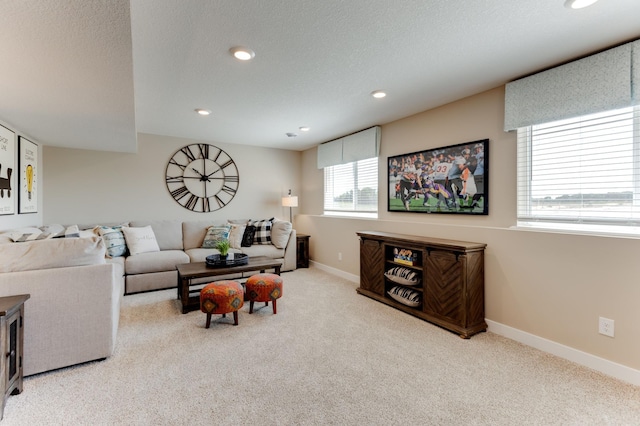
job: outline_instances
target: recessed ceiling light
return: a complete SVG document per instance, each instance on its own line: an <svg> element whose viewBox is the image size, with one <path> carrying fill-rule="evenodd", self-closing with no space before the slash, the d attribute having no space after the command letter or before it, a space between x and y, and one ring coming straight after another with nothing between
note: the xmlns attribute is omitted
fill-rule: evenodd
<svg viewBox="0 0 640 426"><path fill-rule="evenodd" d="M581 9L589 6L593 4L599 0L566 0L565 3L565 7L573 9Z"/></svg>
<svg viewBox="0 0 640 426"><path fill-rule="evenodd" d="M310 130L310 128L306 126L301 126L303 127L299 127L299 130L303 132L306 132Z"/></svg>
<svg viewBox="0 0 640 426"><path fill-rule="evenodd" d="M237 59L244 61L246 61L250 60L255 57L255 52L250 49L243 47L237 46L239 47L234 47L229 50L233 56Z"/></svg>
<svg viewBox="0 0 640 426"><path fill-rule="evenodd" d="M371 92L371 95L375 98L382 98L386 97L386 93L385 92L380 90L376 90L376 91Z"/></svg>
<svg viewBox="0 0 640 426"><path fill-rule="evenodd" d="M207 116L211 114L211 111L206 109L195 109L195 111L199 114L203 116Z"/></svg>

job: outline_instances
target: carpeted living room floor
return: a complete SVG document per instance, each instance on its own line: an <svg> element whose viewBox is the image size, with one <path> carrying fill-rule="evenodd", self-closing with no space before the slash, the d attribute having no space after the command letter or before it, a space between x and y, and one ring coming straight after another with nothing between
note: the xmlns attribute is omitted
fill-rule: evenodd
<svg viewBox="0 0 640 426"><path fill-rule="evenodd" d="M25 378L23 393L8 398L2 425L207 425L232 424L289 425L378 425L401 424L449 425L640 425L640 387L633 386L564 360L491 333L481 333L468 340L356 293L356 284L313 268L284 273L284 295L278 302L278 315L273 315L270 307L261 307L250 316L247 303L240 311L238 327L232 326L232 316L214 318L210 329L204 329L206 315L198 311L181 315L175 289L124 297L116 351L111 358Z"/></svg>

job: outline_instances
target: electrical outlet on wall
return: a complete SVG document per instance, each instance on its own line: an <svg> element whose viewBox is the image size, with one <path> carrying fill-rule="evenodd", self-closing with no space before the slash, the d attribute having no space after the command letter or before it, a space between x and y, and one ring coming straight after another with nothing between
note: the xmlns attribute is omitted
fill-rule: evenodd
<svg viewBox="0 0 640 426"><path fill-rule="evenodd" d="M342 261L342 254L340 251L338 254L338 260L341 261Z"/></svg>
<svg viewBox="0 0 640 426"><path fill-rule="evenodd" d="M610 337L614 337L614 320L602 317L599 317L599 333Z"/></svg>

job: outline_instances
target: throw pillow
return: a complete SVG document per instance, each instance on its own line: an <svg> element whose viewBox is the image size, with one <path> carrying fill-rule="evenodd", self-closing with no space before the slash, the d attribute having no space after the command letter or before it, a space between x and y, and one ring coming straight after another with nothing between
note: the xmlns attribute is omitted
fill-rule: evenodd
<svg viewBox="0 0 640 426"><path fill-rule="evenodd" d="M421 296L419 292L405 287L399 286L395 286L388 291L389 296L395 300L405 305L412 307L416 307L420 305L421 300Z"/></svg>
<svg viewBox="0 0 640 426"><path fill-rule="evenodd" d="M264 245L271 244L271 234L272 222L274 218L271 219L255 221L251 223L256 229L253 244L258 245Z"/></svg>
<svg viewBox="0 0 640 426"><path fill-rule="evenodd" d="M147 226L143 227L123 227L122 231L124 235L127 246L131 255L135 255L143 253L154 252L160 251L155 235L151 226Z"/></svg>
<svg viewBox="0 0 640 426"><path fill-rule="evenodd" d="M122 226L98 226L94 228L94 232L98 233L104 241L106 248L106 257L111 258L119 257L125 255L127 251L127 247L124 235L122 231Z"/></svg>
<svg viewBox="0 0 640 426"><path fill-rule="evenodd" d="M240 249L242 244L242 240L245 232L246 226L245 224L230 224L231 229L229 235L229 240L231 248Z"/></svg>
<svg viewBox="0 0 640 426"><path fill-rule="evenodd" d="M41 240L53 238L55 234L51 233L35 232L33 233L12 233L10 237L15 242L23 242Z"/></svg>
<svg viewBox="0 0 640 426"><path fill-rule="evenodd" d="M291 222L274 219L272 224L271 233L271 243L276 247L280 249L286 248L292 230L292 226Z"/></svg>
<svg viewBox="0 0 640 426"><path fill-rule="evenodd" d="M72 225L65 228L61 231L56 234L54 238L79 238L80 236L80 231L77 225Z"/></svg>
<svg viewBox="0 0 640 426"><path fill-rule="evenodd" d="M208 227L202 246L202 248L215 248L218 243L223 240L228 240L231 227L230 225L223 225L221 226L212 226Z"/></svg>
<svg viewBox="0 0 640 426"><path fill-rule="evenodd" d="M63 225L59 224L53 224L49 225L45 225L38 228L43 232L41 233L53 234L55 235L64 234L65 228Z"/></svg>
<svg viewBox="0 0 640 426"><path fill-rule="evenodd" d="M420 283L420 279L418 274L414 271L408 268L400 267L394 267L385 272L385 276L391 281L401 284L406 285L416 285Z"/></svg>
<svg viewBox="0 0 640 426"><path fill-rule="evenodd" d="M250 247L253 245L256 229L256 227L252 225L246 225L245 231L242 238L241 247Z"/></svg>

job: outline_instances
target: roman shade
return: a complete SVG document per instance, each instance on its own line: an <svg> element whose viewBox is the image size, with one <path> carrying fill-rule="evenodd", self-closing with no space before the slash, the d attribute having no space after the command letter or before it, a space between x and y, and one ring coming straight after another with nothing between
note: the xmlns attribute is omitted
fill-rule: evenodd
<svg viewBox="0 0 640 426"><path fill-rule="evenodd" d="M368 129L331 141L322 144L318 146L317 159L317 165L318 169L322 169L326 167L349 163L378 156L380 144L380 126L375 126Z"/></svg>
<svg viewBox="0 0 640 426"><path fill-rule="evenodd" d="M527 126L609 110L626 107L640 102L640 39L600 53L517 80L506 85L505 100L505 117L504 130L508 131Z"/></svg>

